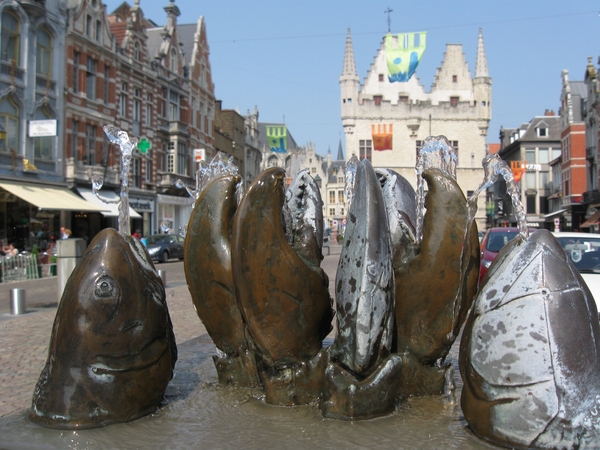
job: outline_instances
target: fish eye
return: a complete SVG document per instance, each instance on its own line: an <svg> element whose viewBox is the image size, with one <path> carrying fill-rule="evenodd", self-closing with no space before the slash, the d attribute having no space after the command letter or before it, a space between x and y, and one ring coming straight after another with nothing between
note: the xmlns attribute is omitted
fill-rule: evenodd
<svg viewBox="0 0 600 450"><path fill-rule="evenodd" d="M103 276L96 281L95 290L95 295L98 297L104 298L113 296L116 290L114 280L106 276Z"/></svg>

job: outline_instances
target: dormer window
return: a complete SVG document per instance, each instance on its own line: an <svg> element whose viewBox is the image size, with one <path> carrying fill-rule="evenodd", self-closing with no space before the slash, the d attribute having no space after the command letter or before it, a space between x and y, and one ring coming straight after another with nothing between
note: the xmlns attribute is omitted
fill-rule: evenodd
<svg viewBox="0 0 600 450"><path fill-rule="evenodd" d="M376 95L372 98L374 98L375 105L381 105L382 96L380 95Z"/></svg>
<svg viewBox="0 0 600 450"><path fill-rule="evenodd" d="M537 137L548 137L548 130L546 127L542 126L536 128L536 131Z"/></svg>
<svg viewBox="0 0 600 450"><path fill-rule="evenodd" d="M400 95L402 96L399 96L399 100L401 104L402 103L407 104L408 102L409 97L404 95Z"/></svg>

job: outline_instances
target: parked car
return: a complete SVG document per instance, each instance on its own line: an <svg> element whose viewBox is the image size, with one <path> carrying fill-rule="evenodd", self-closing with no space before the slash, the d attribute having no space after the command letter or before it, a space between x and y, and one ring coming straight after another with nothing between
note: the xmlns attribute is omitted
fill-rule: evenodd
<svg viewBox="0 0 600 450"><path fill-rule="evenodd" d="M151 255L153 261L158 261L164 263L168 262L169 259L174 258L179 258L181 261L184 257L184 244L185 240L182 236L175 234L159 234L157 235L153 235L146 238L146 246L150 255Z"/></svg>
<svg viewBox="0 0 600 450"><path fill-rule="evenodd" d="M481 253L479 279L479 283L481 283L493 261L499 252L504 246L518 235L519 231L518 227L495 227L487 230L481 242ZM530 232L535 231L530 229Z"/></svg>
<svg viewBox="0 0 600 450"><path fill-rule="evenodd" d="M554 235L569 258L578 270L584 280L592 293L598 309L600 310L600 234L572 232L555 232Z"/></svg>

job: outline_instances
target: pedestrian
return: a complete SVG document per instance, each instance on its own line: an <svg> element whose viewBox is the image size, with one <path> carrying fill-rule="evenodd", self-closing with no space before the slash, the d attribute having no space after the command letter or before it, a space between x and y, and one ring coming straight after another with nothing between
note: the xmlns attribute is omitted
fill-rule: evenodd
<svg viewBox="0 0 600 450"><path fill-rule="evenodd" d="M72 233L70 229L63 227L61 227L61 239L68 239L71 235Z"/></svg>
<svg viewBox="0 0 600 450"><path fill-rule="evenodd" d="M143 239L142 238L142 234L141 230L137 229L133 235L135 237L139 240Z"/></svg>
<svg viewBox="0 0 600 450"><path fill-rule="evenodd" d="M8 247L8 250L7 255L13 257L18 255L19 253L18 249L14 247L14 243L10 243Z"/></svg>

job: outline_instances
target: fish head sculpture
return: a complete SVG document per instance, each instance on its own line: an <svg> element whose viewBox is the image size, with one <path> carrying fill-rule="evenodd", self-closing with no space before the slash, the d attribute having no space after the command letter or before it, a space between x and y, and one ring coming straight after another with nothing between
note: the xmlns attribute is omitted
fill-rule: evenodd
<svg viewBox="0 0 600 450"><path fill-rule="evenodd" d="M519 236L505 246L493 263L478 294L466 324L461 342L459 366L464 383L461 399L462 410L471 429L480 437L498 445L521 448L597 448L600 444L599 392L600 388L600 326L593 297L580 275L552 234L546 230L538 230L523 241Z"/></svg>
<svg viewBox="0 0 600 450"><path fill-rule="evenodd" d="M172 327L165 299L165 290L143 245L130 235L123 238L115 229L104 229L96 236L75 268L66 285L54 322L47 361L34 392L29 418L40 425L56 428L91 428L135 419L152 412L160 406L167 385L172 376L177 354Z"/></svg>

